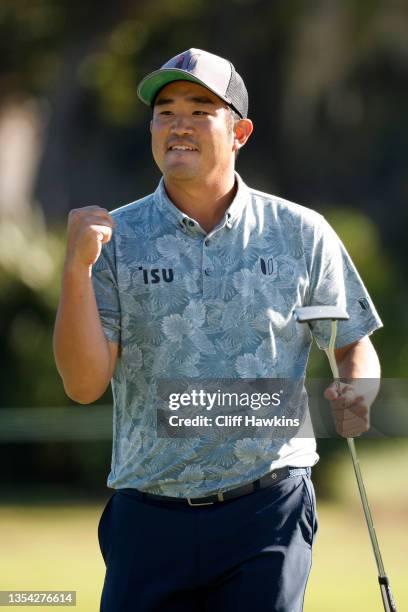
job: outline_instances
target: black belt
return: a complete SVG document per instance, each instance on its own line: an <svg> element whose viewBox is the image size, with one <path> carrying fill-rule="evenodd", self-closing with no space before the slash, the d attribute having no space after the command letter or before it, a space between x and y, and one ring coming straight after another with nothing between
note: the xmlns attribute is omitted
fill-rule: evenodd
<svg viewBox="0 0 408 612"><path fill-rule="evenodd" d="M301 475L311 475L311 468L283 467L274 470L263 476L257 480L237 488L221 491L216 494L210 495L206 497L194 498L173 497L153 494L133 489L120 489L117 491L127 494L133 495L144 500L148 500L166 502L172 502L191 505L189 506L203 506L226 501L249 494L260 489L267 488L288 477L293 477Z"/></svg>

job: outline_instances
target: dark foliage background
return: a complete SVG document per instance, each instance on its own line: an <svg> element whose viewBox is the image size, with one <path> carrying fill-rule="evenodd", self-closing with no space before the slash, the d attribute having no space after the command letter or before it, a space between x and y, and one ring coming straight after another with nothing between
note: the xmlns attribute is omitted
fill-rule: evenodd
<svg viewBox="0 0 408 612"><path fill-rule="evenodd" d="M150 111L137 100L136 85L144 75L184 49L197 46L229 58L245 79L250 95L250 114L255 124L255 133L239 158L238 170L248 184L322 211L346 244L377 305L386 327L374 336L386 377L405 377L408 356L407 327L406 239L408 183L405 149L408 138L408 5L401 0L337 0L309 2L298 0L152 0L110 2L54 0L3 0L0 7L0 129L18 112L27 117L38 143L24 206L0 186L0 423L2 472L0 482L8 492L51 485L74 491L98 492L103 488L110 461L109 422L97 439L79 440L80 425L69 425L67 439L46 440L47 421L32 418L37 408L70 406L53 364L51 341L64 248L64 226L68 209L93 203L112 209L154 190L159 176L151 158L148 125ZM25 407L39 436L16 435L6 408ZM342 442L326 441L319 444L324 459L317 475L324 493L327 474ZM310 367L310 374L327 375L327 363L316 353ZM15 136L6 139L0 132L1 160L11 156ZM50 422L60 417L60 412L49 411ZM99 404L110 403L109 392ZM80 416L72 411L72 422Z"/></svg>

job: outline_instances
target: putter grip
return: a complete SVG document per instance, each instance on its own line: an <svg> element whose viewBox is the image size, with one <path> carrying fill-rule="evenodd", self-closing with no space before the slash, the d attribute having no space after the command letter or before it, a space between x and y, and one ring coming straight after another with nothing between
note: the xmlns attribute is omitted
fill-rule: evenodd
<svg viewBox="0 0 408 612"><path fill-rule="evenodd" d="M397 612L395 601L392 594L390 584L387 576L379 576L378 578L380 586L383 603L385 612Z"/></svg>

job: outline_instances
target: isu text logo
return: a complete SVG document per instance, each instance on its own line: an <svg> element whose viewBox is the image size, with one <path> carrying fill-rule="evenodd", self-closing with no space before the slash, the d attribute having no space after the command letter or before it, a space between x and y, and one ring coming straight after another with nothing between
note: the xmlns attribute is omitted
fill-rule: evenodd
<svg viewBox="0 0 408 612"><path fill-rule="evenodd" d="M140 265L138 269L142 271L143 275L143 279L145 284L157 284L162 280L167 283L172 282L174 278L173 269L151 269L149 270L145 269Z"/></svg>

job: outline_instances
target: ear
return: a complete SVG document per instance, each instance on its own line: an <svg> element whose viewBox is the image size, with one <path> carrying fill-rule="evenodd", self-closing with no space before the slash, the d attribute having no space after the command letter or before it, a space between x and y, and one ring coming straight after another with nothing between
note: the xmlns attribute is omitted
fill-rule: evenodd
<svg viewBox="0 0 408 612"><path fill-rule="evenodd" d="M233 150L237 151L244 146L253 131L253 122L249 119L242 119L235 122L234 127L234 141Z"/></svg>
<svg viewBox="0 0 408 612"><path fill-rule="evenodd" d="M152 131L152 119L149 124L150 134Z"/></svg>

